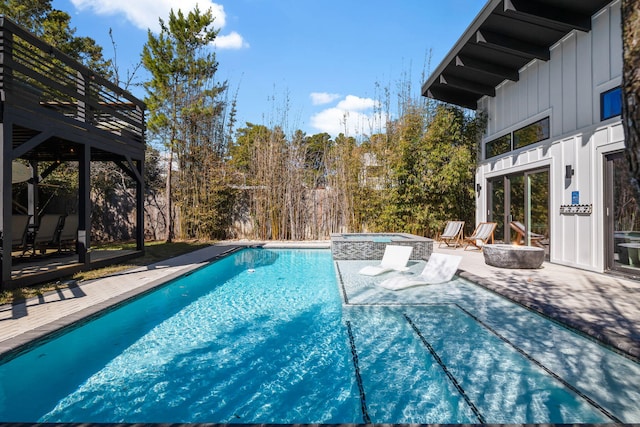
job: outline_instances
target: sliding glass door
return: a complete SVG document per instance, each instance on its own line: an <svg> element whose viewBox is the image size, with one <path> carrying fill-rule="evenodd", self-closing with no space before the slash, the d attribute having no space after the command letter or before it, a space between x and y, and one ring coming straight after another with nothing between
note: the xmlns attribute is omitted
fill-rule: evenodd
<svg viewBox="0 0 640 427"><path fill-rule="evenodd" d="M488 180L489 188L488 192L489 196L489 207L488 221L496 222L497 226L494 235L494 240L497 242L505 242L505 181L502 177Z"/></svg>
<svg viewBox="0 0 640 427"><path fill-rule="evenodd" d="M605 219L607 265L608 269L618 270L640 274L640 210L631 186L629 182L629 175L627 162L622 152L609 155L605 158Z"/></svg>
<svg viewBox="0 0 640 427"><path fill-rule="evenodd" d="M529 196L528 199L526 226L529 231L527 244L532 245L543 246L548 252L549 246L549 189L550 183L548 170L530 173L526 175Z"/></svg>
<svg viewBox="0 0 640 427"><path fill-rule="evenodd" d="M545 248L548 258L550 244L549 235L549 170L545 168L488 179L489 188L488 213L489 221L497 222L496 239L506 243L533 245ZM520 232L515 231L519 226L523 230Z"/></svg>

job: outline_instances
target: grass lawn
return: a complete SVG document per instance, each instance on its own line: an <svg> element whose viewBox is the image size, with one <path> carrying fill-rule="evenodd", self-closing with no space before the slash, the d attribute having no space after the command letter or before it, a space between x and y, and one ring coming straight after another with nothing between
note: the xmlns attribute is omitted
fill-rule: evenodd
<svg viewBox="0 0 640 427"><path fill-rule="evenodd" d="M0 291L0 304L7 304L21 301L28 298L38 296L48 292L67 288L70 283L78 282L100 278L117 272L140 266L147 265L164 260L208 246L216 242L190 241L176 241L169 243L162 241L157 241L153 242L145 242L145 255L131 259L125 264L116 264L102 268L93 270L80 272L68 277L62 278L56 281L18 289L10 290ZM126 249L135 249L135 243L96 247L96 249L111 249L115 250Z"/></svg>

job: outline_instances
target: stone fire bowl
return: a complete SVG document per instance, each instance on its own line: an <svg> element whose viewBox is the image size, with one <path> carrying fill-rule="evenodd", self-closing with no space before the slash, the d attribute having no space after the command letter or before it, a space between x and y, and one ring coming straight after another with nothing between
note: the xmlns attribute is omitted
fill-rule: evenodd
<svg viewBox="0 0 640 427"><path fill-rule="evenodd" d="M489 244L483 246L483 251L485 262L488 265L502 268L523 269L535 269L540 268L544 260L545 252L543 248L528 246L522 246L503 244Z"/></svg>

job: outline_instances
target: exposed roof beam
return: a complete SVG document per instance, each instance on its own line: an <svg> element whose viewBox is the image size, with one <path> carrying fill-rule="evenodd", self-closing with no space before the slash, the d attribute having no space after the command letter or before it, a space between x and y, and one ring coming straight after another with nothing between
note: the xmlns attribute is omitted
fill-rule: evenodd
<svg viewBox="0 0 640 427"><path fill-rule="evenodd" d="M477 102L476 97L463 93L454 93L444 90L440 90L436 88L431 88L426 91L423 95L424 96L460 106L470 109L475 110L477 109Z"/></svg>
<svg viewBox="0 0 640 427"><path fill-rule="evenodd" d="M513 14L521 16L526 20L530 22L546 24L553 26L567 28L568 30L575 29L587 32L591 30L591 16L576 11L547 4L542 4L532 0L504 0L504 11Z"/></svg>
<svg viewBox="0 0 640 427"><path fill-rule="evenodd" d="M480 44L486 44L486 45L501 51L527 58L534 59L538 59L546 61L550 60L550 51L548 47L533 44L520 40L515 39L496 33L484 30L476 31L476 42Z"/></svg>
<svg viewBox="0 0 640 427"><path fill-rule="evenodd" d="M466 67L472 70L480 71L497 77L514 81L519 81L519 72L517 70L481 60L475 59L467 56L457 55L455 59L455 65L457 66Z"/></svg>
<svg viewBox="0 0 640 427"><path fill-rule="evenodd" d="M451 76L447 76L441 75L439 80L441 84L449 86L458 89L475 93L481 95L495 96L495 88L490 86L472 81Z"/></svg>

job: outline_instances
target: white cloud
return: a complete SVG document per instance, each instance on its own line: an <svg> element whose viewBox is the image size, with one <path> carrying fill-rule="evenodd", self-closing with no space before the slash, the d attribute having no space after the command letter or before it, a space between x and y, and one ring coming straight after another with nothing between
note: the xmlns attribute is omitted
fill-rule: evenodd
<svg viewBox="0 0 640 427"><path fill-rule="evenodd" d="M215 3L210 0L70 0L78 10L87 10L98 15L110 16L122 15L135 26L143 30L151 29L155 33L160 32L159 17L167 22L171 9L175 12L179 10L186 14L198 6L201 12L211 9L214 18L214 29L223 29L226 23L226 14L222 5ZM219 34L217 38L222 39L214 44L220 48L234 48L249 47L240 34L233 32L228 35Z"/></svg>
<svg viewBox="0 0 640 427"><path fill-rule="evenodd" d="M311 126L317 129L321 132L325 132L335 137L339 134L343 133L349 136L353 136L377 132L382 129L380 116L374 111L374 107L378 106L379 102L369 98L362 98L352 95L348 95L343 99L334 107L326 109L316 114L311 117Z"/></svg>
<svg viewBox="0 0 640 427"><path fill-rule="evenodd" d="M213 44L220 49L235 49L248 48L249 44L245 41L241 35L234 31L227 35L222 35L218 34Z"/></svg>
<svg viewBox="0 0 640 427"><path fill-rule="evenodd" d="M338 94L333 94L324 92L314 92L310 94L312 105L321 105L331 103L342 96Z"/></svg>
<svg viewBox="0 0 640 427"><path fill-rule="evenodd" d="M338 103L337 108L345 110L354 110L359 111L371 109L380 104L379 102L374 100L370 98L362 98L352 95L348 95L346 98Z"/></svg>

